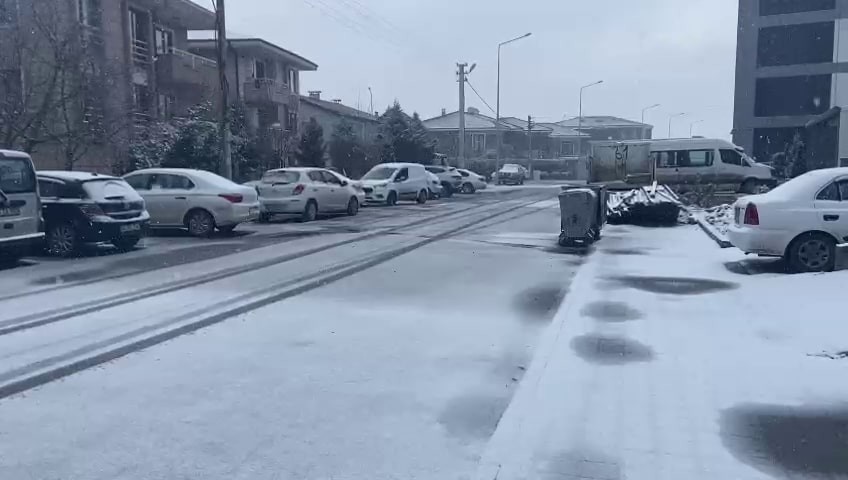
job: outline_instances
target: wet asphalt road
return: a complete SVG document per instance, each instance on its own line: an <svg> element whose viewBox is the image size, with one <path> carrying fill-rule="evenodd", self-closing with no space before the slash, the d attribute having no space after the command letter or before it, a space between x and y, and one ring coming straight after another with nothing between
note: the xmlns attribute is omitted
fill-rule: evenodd
<svg viewBox="0 0 848 480"><path fill-rule="evenodd" d="M360 216L333 218L305 225L288 221L242 227L232 236L198 240L175 234L150 238L136 251L120 255L101 250L74 260L37 259L1 273L0 333L0 478L160 479L351 478L464 478L470 475L531 360L538 336L557 310L582 259L556 248L559 219L554 187L530 187L499 190L430 204L365 209Z"/></svg>

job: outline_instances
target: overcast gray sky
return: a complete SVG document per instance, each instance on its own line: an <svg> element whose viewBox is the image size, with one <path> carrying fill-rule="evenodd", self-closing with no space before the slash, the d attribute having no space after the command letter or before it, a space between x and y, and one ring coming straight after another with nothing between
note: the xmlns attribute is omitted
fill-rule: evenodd
<svg viewBox="0 0 848 480"><path fill-rule="evenodd" d="M688 116L675 120L673 136L687 136L691 121L704 120L696 126L696 134L729 139L731 127L738 0L527 0L523 2L500 0L228 0L228 30L241 35L261 37L315 61L320 70L301 74L302 90L323 90L322 98L341 98L345 104L368 109L368 86L373 88L375 108L382 110L396 98L408 112L416 111L426 118L457 109L456 61L478 63L469 80L489 103L495 107L497 43L530 31L533 36L503 48L502 56L501 111L503 116L537 117L542 121L555 121L577 115L579 86L603 79L604 84L587 90L584 96L584 115L613 115L639 120L641 108L659 102L662 106L648 113L646 122L655 125L655 137L666 137L669 113L689 112ZM468 89L468 104L490 114L487 107ZM209 7L211 0L194 0Z"/></svg>

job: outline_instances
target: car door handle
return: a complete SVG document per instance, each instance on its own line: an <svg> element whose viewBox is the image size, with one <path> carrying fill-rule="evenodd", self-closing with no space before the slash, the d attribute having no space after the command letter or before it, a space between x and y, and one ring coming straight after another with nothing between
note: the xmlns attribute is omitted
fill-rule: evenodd
<svg viewBox="0 0 848 480"><path fill-rule="evenodd" d="M176 198L174 199L181 200L185 200L188 198L184 196L177 196L173 198Z"/></svg>
<svg viewBox="0 0 848 480"><path fill-rule="evenodd" d="M824 221L829 222L831 222L838 221L840 217L839 215L824 215Z"/></svg>

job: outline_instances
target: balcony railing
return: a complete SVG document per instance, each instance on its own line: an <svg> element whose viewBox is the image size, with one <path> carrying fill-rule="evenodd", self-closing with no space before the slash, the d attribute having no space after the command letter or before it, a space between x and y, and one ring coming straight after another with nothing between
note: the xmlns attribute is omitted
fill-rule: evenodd
<svg viewBox="0 0 848 480"><path fill-rule="evenodd" d="M217 80L217 61L175 48L171 48L168 53L157 56L156 61L156 67L157 81L162 84L177 85L213 85Z"/></svg>
<svg viewBox="0 0 848 480"><path fill-rule="evenodd" d="M132 55L133 61L136 65L145 66L150 64L150 51L149 44L145 41L138 39L132 39Z"/></svg>
<svg viewBox="0 0 848 480"><path fill-rule="evenodd" d="M284 84L273 79L261 78L256 78L246 81L243 86L245 101L248 103L261 103L288 104L292 101L291 96L291 92L287 84Z"/></svg>

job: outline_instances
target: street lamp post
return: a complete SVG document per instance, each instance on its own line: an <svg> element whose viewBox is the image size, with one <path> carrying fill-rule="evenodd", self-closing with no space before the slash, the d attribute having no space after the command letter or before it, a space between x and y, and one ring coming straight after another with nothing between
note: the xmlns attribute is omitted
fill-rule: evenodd
<svg viewBox="0 0 848 480"><path fill-rule="evenodd" d="M374 114L373 105L373 94L372 89L369 85L368 89L370 97L369 113Z"/></svg>
<svg viewBox="0 0 848 480"><path fill-rule="evenodd" d="M600 80L593 83L584 86L580 88L579 104L578 123L578 127L577 131L578 135L578 149L577 154L578 156L582 155L582 105L583 91L588 88L594 86L601 84L605 81Z"/></svg>
<svg viewBox="0 0 848 480"><path fill-rule="evenodd" d="M673 114L669 116L668 134L668 138L672 138L671 134L672 132L672 123L673 119L679 117L687 115L687 113L685 112L680 112L682 113Z"/></svg>
<svg viewBox="0 0 848 480"><path fill-rule="evenodd" d="M645 122L645 113L649 110L650 110L658 107L662 105L658 103L653 105L643 108L641 114L641 123L644 124Z"/></svg>
<svg viewBox="0 0 848 480"><path fill-rule="evenodd" d="M499 43L498 47L497 68L497 82L496 105L496 130L497 136L496 171L500 169L502 141L500 122L500 75L501 69L500 65L501 49L504 45L526 38L532 35L532 33L527 33L521 36Z"/></svg>
<svg viewBox="0 0 848 480"><path fill-rule="evenodd" d="M704 120L697 120L690 123L689 135L691 139L692 136L693 138L694 126L697 124L704 122Z"/></svg>

